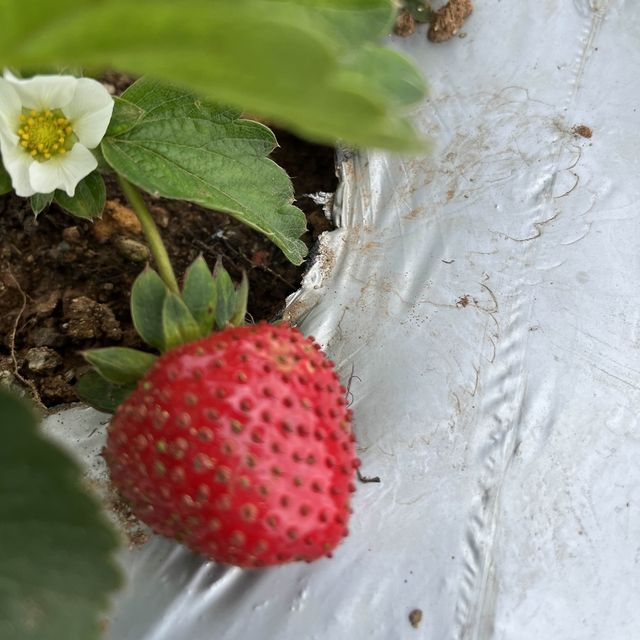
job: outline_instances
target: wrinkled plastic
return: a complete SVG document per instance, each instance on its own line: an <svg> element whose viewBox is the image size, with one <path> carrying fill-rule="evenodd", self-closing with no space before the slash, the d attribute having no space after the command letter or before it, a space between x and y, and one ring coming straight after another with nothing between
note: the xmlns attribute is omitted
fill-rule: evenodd
<svg viewBox="0 0 640 640"><path fill-rule="evenodd" d="M422 33L392 44L413 56L429 80L431 97L415 115L421 129L434 141L431 155L409 159L378 152L344 156L334 214L340 229L325 236L302 288L289 302L286 315L322 343L351 387L363 475L380 477L381 483L358 484L350 536L331 559L258 571L215 566L160 538L121 554L130 582L116 600L107 631L109 640L310 639L621 640L640 638L640 426L640 186L637 138L640 122L640 14L635 2L620 0L481 0L463 29L468 37L439 45L427 44ZM105 417L84 408L50 417L45 428L92 459L87 449L99 449ZM424 614L416 630L408 621L414 608Z"/></svg>

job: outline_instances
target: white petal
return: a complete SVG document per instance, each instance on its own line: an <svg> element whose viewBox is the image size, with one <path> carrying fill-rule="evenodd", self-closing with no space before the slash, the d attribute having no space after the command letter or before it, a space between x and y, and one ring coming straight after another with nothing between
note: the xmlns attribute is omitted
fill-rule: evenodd
<svg viewBox="0 0 640 640"><path fill-rule="evenodd" d="M31 184L38 193L50 193L57 189L64 190L70 197L74 196L77 184L97 167L97 162L93 154L80 143L76 143L70 152L62 156L56 156L46 161L33 163L30 168L29 173Z"/></svg>
<svg viewBox="0 0 640 640"><path fill-rule="evenodd" d="M78 79L72 76L62 75L38 75L25 80L19 79L9 72L5 70L4 75L5 80L11 84L17 93L23 106L27 108L40 110L61 108L62 110L72 100Z"/></svg>
<svg viewBox="0 0 640 640"><path fill-rule="evenodd" d="M109 124L114 104L113 99L106 89L98 81L87 78L80 78L77 83L73 99L64 109L65 116L70 119L73 129L81 144L90 149L95 148L103 138Z"/></svg>
<svg viewBox="0 0 640 640"><path fill-rule="evenodd" d="M22 107L19 97L17 93L10 83L0 77L0 128L3 132L15 134L18 127L19 117L21 113Z"/></svg>
<svg viewBox="0 0 640 640"><path fill-rule="evenodd" d="M29 174L29 168L35 162L31 156L22 149L17 143L17 136L15 141L8 139L5 135L0 135L0 149L2 153L2 160L6 170L10 176L13 188L17 195L21 197L29 197L35 193L35 189L32 187Z"/></svg>

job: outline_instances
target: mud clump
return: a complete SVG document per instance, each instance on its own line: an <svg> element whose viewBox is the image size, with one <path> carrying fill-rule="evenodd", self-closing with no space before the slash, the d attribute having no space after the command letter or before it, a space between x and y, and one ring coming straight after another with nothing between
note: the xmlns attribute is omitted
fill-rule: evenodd
<svg viewBox="0 0 640 640"><path fill-rule="evenodd" d="M464 22L474 10L470 0L450 0L447 4L433 14L427 36L430 41L436 43L444 42L457 35Z"/></svg>
<svg viewBox="0 0 640 640"><path fill-rule="evenodd" d="M404 37L410 37L416 30L416 20L407 9L401 9L399 12L394 25L394 33L399 36Z"/></svg>

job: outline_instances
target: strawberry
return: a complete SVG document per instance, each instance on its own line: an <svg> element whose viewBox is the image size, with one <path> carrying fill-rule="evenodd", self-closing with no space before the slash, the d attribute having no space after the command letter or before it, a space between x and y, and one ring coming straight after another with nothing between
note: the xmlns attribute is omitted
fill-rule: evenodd
<svg viewBox="0 0 640 640"><path fill-rule="evenodd" d="M118 407L109 429L105 455L113 481L136 515L159 534L182 541L186 546L217 561L245 567L259 567L299 560L311 561L331 552L347 533L350 492L355 490L352 480L357 461L351 427L351 411L346 407L345 392L331 363L313 340L291 326L262 324L228 328L198 340L168 350L151 365L127 399Z"/></svg>

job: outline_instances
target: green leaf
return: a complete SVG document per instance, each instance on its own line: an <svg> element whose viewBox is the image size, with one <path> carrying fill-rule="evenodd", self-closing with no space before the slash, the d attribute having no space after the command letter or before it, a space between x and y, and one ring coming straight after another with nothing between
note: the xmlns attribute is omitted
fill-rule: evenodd
<svg viewBox="0 0 640 640"><path fill-rule="evenodd" d="M201 336L206 336L212 331L214 324L217 291L213 277L204 259L201 254L190 266L186 273L182 294L182 298L199 326Z"/></svg>
<svg viewBox="0 0 640 640"><path fill-rule="evenodd" d="M134 326L137 332L146 343L160 351L164 350L164 339L162 315L165 298L168 294L168 290L159 275L151 269L147 268L138 277L133 285L131 295L131 313Z"/></svg>
<svg viewBox="0 0 640 640"><path fill-rule="evenodd" d="M151 354L129 348L117 347L108 347L84 352L85 359L95 367L99 374L107 380L116 384L123 385L136 383L146 372L158 357Z"/></svg>
<svg viewBox="0 0 640 640"><path fill-rule="evenodd" d="M67 212L77 217L85 219L92 219L100 216L103 212L106 200L106 190L104 181L101 175L94 171L79 182L76 188L75 194L73 198L69 197L64 191L56 190L54 197L56 203Z"/></svg>
<svg viewBox="0 0 640 640"><path fill-rule="evenodd" d="M12 191L12 184L11 179L9 175L3 165L1 155L0 157L0 196Z"/></svg>
<svg viewBox="0 0 640 640"><path fill-rule="evenodd" d="M181 298L176 294L169 292L165 298L162 313L163 334L164 340L165 350L168 350L176 346L197 340L200 336L200 329L198 324Z"/></svg>
<svg viewBox="0 0 640 640"><path fill-rule="evenodd" d="M37 193L30 197L31 208L35 216L37 216L49 206L53 200L54 193L44 194Z"/></svg>
<svg viewBox="0 0 640 640"><path fill-rule="evenodd" d="M245 271L243 271L241 282L235 293L235 301L233 314L230 320L230 323L235 326L243 325L247 311L249 287L249 282Z"/></svg>
<svg viewBox="0 0 640 640"><path fill-rule="evenodd" d="M236 310L236 295L234 285L228 273L222 264L221 260L218 260L215 266L213 275L215 282L217 293L217 297L215 318L215 322L217 329L225 329L230 322Z"/></svg>
<svg viewBox="0 0 640 640"><path fill-rule="evenodd" d="M335 36L340 36L344 44L355 48L368 41L380 39L389 33L393 24L394 16L389 7L390 3L378 0L270 0L273 2L288 3L303 7L313 14L322 18L333 30Z"/></svg>
<svg viewBox="0 0 640 640"><path fill-rule="evenodd" d="M46 0L4 0L0 26L0 62L2 66L18 68L52 65L76 65L96 69L114 68L137 75L147 75L196 91L216 100L264 115L310 138L332 142L339 138L354 146L382 147L399 151L421 150L423 144L403 113L395 107L400 101L362 78L351 87L345 85L341 76L349 66L350 54L368 42L377 42L390 26L394 10L389 0L205 0L139 0L133 4L127 0L59 0L52 15Z"/></svg>
<svg viewBox="0 0 640 640"><path fill-rule="evenodd" d="M38 433L35 416L22 402L0 390L0 541L0 638L8 640L54 640L67 639L97 640L100 636L100 618L107 606L112 592L121 584L121 578L113 562L113 555L117 547L117 538L100 511L99 504L80 487L81 473L77 465L56 447Z"/></svg>
<svg viewBox="0 0 640 640"><path fill-rule="evenodd" d="M91 371L80 378L74 389L79 398L97 410L110 413L114 413L117 408L129 395L134 390L134 385L117 385L108 381L95 371Z"/></svg>
<svg viewBox="0 0 640 640"><path fill-rule="evenodd" d="M424 92L424 80L416 69L407 66L403 57L394 51L368 45L364 45L359 49L354 51L349 60L349 69L345 70L340 77L340 81L347 87L353 89L359 85L362 91L369 90L376 90L386 94L395 102L398 107L407 107L420 100Z"/></svg>
<svg viewBox="0 0 640 640"><path fill-rule="evenodd" d="M114 108L110 122L105 135L108 137L122 135L134 127L145 115L145 109L118 97L114 97Z"/></svg>
<svg viewBox="0 0 640 640"><path fill-rule="evenodd" d="M301 263L307 250L300 238L306 227L304 214L290 203L294 196L291 182L283 170L266 157L277 144L269 129L258 123L238 118L238 112L203 100L193 94L163 85L148 79L141 79L124 92L112 120L114 129L119 129L122 116L121 108L125 100L145 111L143 116L137 118L136 124L119 135L106 137L102 143L104 157L114 170L146 191L164 197L191 201L212 209L226 212L270 238L294 264ZM128 108L123 119L130 118Z"/></svg>

